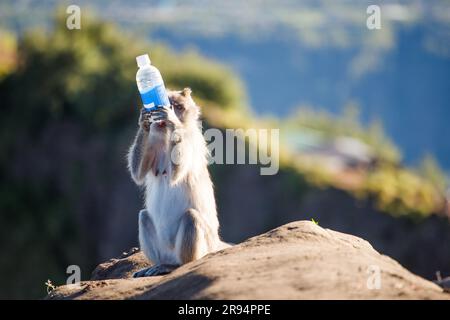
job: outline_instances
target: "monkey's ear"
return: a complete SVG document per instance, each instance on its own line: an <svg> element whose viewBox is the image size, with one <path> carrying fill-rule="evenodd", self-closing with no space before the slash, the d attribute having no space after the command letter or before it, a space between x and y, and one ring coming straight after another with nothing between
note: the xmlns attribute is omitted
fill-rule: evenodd
<svg viewBox="0 0 450 320"><path fill-rule="evenodd" d="M190 97L190 96L192 92L191 88L187 87L183 89L181 93L184 97Z"/></svg>

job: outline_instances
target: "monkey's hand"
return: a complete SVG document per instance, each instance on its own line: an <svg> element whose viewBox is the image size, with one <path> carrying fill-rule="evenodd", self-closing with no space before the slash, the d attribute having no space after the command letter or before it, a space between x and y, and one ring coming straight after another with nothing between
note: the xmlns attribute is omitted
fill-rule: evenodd
<svg viewBox="0 0 450 320"><path fill-rule="evenodd" d="M169 126L170 124L173 128L177 128L181 126L181 123L174 111L171 107L165 106L157 106L156 110L152 112L152 120L155 121L166 121Z"/></svg>
<svg viewBox="0 0 450 320"><path fill-rule="evenodd" d="M170 141L175 144L180 143L182 140L182 129L176 129L176 131L175 129L171 135L170 140Z"/></svg>
<svg viewBox="0 0 450 320"><path fill-rule="evenodd" d="M144 108L142 108L140 114L138 122L139 127L146 132L149 132L150 129L152 113Z"/></svg>

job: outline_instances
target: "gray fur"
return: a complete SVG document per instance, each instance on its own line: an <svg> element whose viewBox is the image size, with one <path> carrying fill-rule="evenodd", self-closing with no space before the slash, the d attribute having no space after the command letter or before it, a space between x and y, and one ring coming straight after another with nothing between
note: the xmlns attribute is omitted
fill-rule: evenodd
<svg viewBox="0 0 450 320"><path fill-rule="evenodd" d="M181 91L168 93L172 108L166 107L157 110L150 115L142 112L139 121L139 129L133 144L130 149L128 160L131 175L136 184L145 184L146 208L139 213L139 239L141 248L148 259L155 263L152 267L136 272L135 277L163 274L172 271L174 266L178 266L200 258L211 252L228 247L219 237L219 228L212 182L207 167L207 148L198 121L200 110L191 97L191 89Z"/></svg>

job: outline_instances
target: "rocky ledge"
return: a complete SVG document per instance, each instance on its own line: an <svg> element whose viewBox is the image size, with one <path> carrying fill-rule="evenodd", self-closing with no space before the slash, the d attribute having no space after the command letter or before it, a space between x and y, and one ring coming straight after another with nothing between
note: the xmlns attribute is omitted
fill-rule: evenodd
<svg viewBox="0 0 450 320"><path fill-rule="evenodd" d="M150 264L139 250L133 250L119 258L110 260L100 265L94 270L91 280L72 285L66 285L58 287L48 295L46 299L450 299L450 295L436 284L411 273L394 260L377 252L367 241L357 237L323 228L310 221L299 221L288 224L247 240L230 248L210 254L201 259L182 266L169 275L135 279L131 278L132 273Z"/></svg>

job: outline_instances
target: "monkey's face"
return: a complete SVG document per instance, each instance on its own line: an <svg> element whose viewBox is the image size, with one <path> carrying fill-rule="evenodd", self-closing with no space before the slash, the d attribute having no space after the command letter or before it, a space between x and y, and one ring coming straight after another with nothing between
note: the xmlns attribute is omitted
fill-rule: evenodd
<svg viewBox="0 0 450 320"><path fill-rule="evenodd" d="M182 123L186 123L194 121L198 119L200 111L198 106L196 105L191 96L191 92L192 92L190 88L186 88L181 91L173 91L169 92L169 100L174 110L174 111L178 118Z"/></svg>

